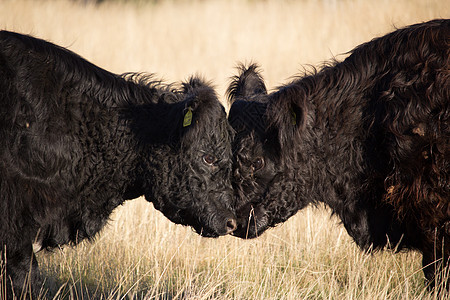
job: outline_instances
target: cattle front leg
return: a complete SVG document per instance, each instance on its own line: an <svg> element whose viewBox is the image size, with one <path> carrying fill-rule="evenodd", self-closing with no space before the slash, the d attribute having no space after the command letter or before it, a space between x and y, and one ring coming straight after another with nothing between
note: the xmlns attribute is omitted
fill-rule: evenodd
<svg viewBox="0 0 450 300"><path fill-rule="evenodd" d="M24 247L14 250L7 247L2 251L2 264L5 266L4 271L1 290L1 299L12 299L16 298L21 299L32 299L37 298L41 284L41 280L39 272L37 260L30 243Z"/></svg>

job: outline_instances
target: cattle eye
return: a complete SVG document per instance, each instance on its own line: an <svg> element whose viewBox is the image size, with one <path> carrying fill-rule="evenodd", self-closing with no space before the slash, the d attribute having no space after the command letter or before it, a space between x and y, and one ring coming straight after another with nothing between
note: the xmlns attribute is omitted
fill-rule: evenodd
<svg viewBox="0 0 450 300"><path fill-rule="evenodd" d="M255 159L252 165L252 166L254 170L255 171L256 171L262 168L263 166L264 168L264 159L261 157L259 157Z"/></svg>
<svg viewBox="0 0 450 300"><path fill-rule="evenodd" d="M205 164L206 163L208 165L212 165L217 161L216 157L210 154L204 154L202 158Z"/></svg>

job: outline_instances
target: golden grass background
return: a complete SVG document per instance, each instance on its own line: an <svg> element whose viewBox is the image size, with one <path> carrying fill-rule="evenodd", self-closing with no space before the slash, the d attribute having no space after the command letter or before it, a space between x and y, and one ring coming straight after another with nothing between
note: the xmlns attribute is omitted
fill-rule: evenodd
<svg viewBox="0 0 450 300"><path fill-rule="evenodd" d="M58 299L351 299L445 299L448 295L429 294L425 289L419 254L413 252L397 254L383 252L370 255L361 253L335 218L330 218L328 209L307 208L277 228L270 230L258 239L247 241L229 237L207 239L199 237L188 228L172 224L143 199L130 201L115 211L109 224L93 243L82 243L74 248L66 247L53 253L38 253L41 270L47 278L47 297ZM153 73L169 82L183 80L195 72L214 82L222 99L230 76L234 74L236 63L254 61L261 64L268 86L273 88L299 72L306 64L317 65L331 57L344 58L345 53L359 44L403 26L436 18L450 18L450 6L447 0L354 0L252 1L222 0L198 1L168 0L150 4L143 1L106 1L96 5L83 5L82 1L52 1L0 0L0 28L34 35L68 48L96 64L113 72L144 71Z"/></svg>

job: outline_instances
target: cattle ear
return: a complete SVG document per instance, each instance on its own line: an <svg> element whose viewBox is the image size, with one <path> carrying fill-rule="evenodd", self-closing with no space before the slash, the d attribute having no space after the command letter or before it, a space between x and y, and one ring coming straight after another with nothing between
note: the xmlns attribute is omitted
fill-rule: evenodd
<svg viewBox="0 0 450 300"><path fill-rule="evenodd" d="M291 150L295 151L294 146L298 141L302 132L306 126L307 110L307 106L306 95L302 89L294 86L287 86L272 94L268 103L266 115L268 126L268 130L273 132L278 138L281 154L289 153Z"/></svg>
<svg viewBox="0 0 450 300"><path fill-rule="evenodd" d="M260 69L258 65L253 63L247 67L243 64L239 64L237 68L239 71L239 75L234 76L230 78L230 83L226 93L229 105L231 105L237 100L242 100L247 101L254 100L258 100L258 96L263 95L267 95L267 90Z"/></svg>

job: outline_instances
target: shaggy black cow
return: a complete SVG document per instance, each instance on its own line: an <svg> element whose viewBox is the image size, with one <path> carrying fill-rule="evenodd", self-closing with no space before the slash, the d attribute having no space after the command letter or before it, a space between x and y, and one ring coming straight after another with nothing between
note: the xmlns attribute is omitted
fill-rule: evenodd
<svg viewBox="0 0 450 300"><path fill-rule="evenodd" d="M150 76L131 74L120 76L108 72L91 64L70 51L39 39L11 32L0 31L0 162L0 242L3 265L6 261L6 274L8 290L13 283L16 294L20 292L28 274L34 287L39 285L38 268L33 250L50 249L65 244L75 244L84 239L91 239L106 223L111 212L125 201L142 195L173 222L192 226L200 235L214 237L230 233L235 229L236 223L231 207L233 195L231 184L231 128L227 121L225 111L212 88L198 78L193 78L177 90L152 80Z"/></svg>
<svg viewBox="0 0 450 300"><path fill-rule="evenodd" d="M233 234L243 238L255 238L268 228L286 220L308 204L323 202L340 218L347 231L358 245L365 250L380 249L389 244L397 249L416 249L423 253L423 263L426 278L430 280L434 278L436 264L448 266L450 251L450 185L449 178L450 152L450 20L436 20L403 28L359 46L342 62L334 61L268 94L256 65L241 68L240 76L234 77L228 93L232 105L228 119L237 133L232 147L234 156L233 182L237 196L238 229Z"/></svg>

